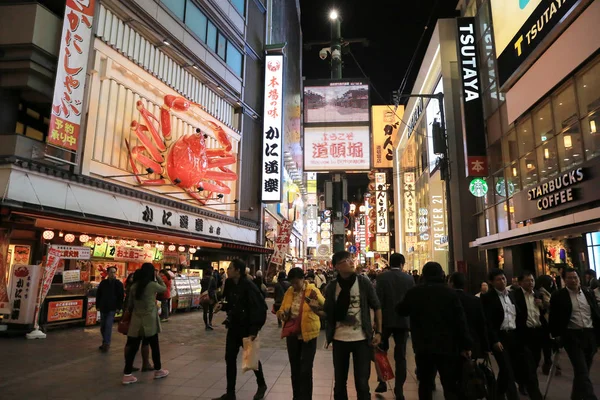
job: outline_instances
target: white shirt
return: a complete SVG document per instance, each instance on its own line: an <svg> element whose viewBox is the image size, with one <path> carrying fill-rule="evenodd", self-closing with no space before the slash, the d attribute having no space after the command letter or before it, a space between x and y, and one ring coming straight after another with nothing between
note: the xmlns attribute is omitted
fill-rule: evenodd
<svg viewBox="0 0 600 400"><path fill-rule="evenodd" d="M512 330L516 329L516 310L515 306L509 296L509 291L507 290L501 292L495 289L499 297L504 310L504 319L501 325L500 329L505 331Z"/></svg>
<svg viewBox="0 0 600 400"><path fill-rule="evenodd" d="M362 328L360 301L359 279L357 279L350 291L350 304L347 315L347 321L337 321L334 337L334 340L350 342L366 340L366 336ZM338 283L336 286L336 301L341 291L341 287Z"/></svg>
<svg viewBox="0 0 600 400"><path fill-rule="evenodd" d="M593 328L593 324L591 310L590 306L582 290L580 288L577 293L567 288L571 299L572 307L571 319L568 325L568 329L582 329Z"/></svg>
<svg viewBox="0 0 600 400"><path fill-rule="evenodd" d="M541 327L540 316L540 311L538 307L535 303L535 297L533 292L530 293L525 290L521 288L524 294L527 308L527 320L526 324L528 328L536 328Z"/></svg>

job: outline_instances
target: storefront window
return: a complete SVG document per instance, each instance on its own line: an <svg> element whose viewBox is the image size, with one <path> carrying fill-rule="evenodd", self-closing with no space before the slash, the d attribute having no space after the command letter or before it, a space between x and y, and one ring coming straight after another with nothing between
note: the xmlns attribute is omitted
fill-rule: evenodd
<svg viewBox="0 0 600 400"><path fill-rule="evenodd" d="M508 231L510 229L509 228L507 203L503 202L499 203L496 207L496 214L498 219L498 223L497 227L499 233Z"/></svg>
<svg viewBox="0 0 600 400"><path fill-rule="evenodd" d="M515 163L505 169L505 173L507 190L507 195L509 196L521 190L521 184L519 172L519 163Z"/></svg>
<svg viewBox="0 0 600 400"><path fill-rule="evenodd" d="M183 21L184 18L185 4L185 0L162 0L162 3L174 14Z"/></svg>
<svg viewBox="0 0 600 400"><path fill-rule="evenodd" d="M508 202L508 212L509 216L510 228L511 230L514 229L518 228L519 226L515 220L514 211L515 213L513 197L512 199L511 197Z"/></svg>
<svg viewBox="0 0 600 400"><path fill-rule="evenodd" d="M539 145L549 140L555 133L553 127L552 114L549 101L543 106L537 110L533 113L533 117L535 140L536 145Z"/></svg>
<svg viewBox="0 0 600 400"><path fill-rule="evenodd" d="M498 141L493 144L488 148L489 163L489 169L493 172L497 171L503 167L502 158L501 143L499 139Z"/></svg>
<svg viewBox="0 0 600 400"><path fill-rule="evenodd" d="M194 34L196 34L201 41L206 42L207 18L202 12L191 0L187 0L187 6L185 12L185 24L191 29Z"/></svg>
<svg viewBox="0 0 600 400"><path fill-rule="evenodd" d="M525 189L536 184L538 182L537 165L534 152L533 152L520 159L520 170L522 177L522 185L523 189Z"/></svg>
<svg viewBox="0 0 600 400"><path fill-rule="evenodd" d="M583 138L585 150L586 159L590 159L600 155L600 112L596 112L596 113L582 120Z"/></svg>
<svg viewBox="0 0 600 400"><path fill-rule="evenodd" d="M545 144L537 148L537 156L538 164L540 172L540 179L550 176L552 176L558 173L558 155L556 147L556 139L551 139L553 140L546 141Z"/></svg>
<svg viewBox="0 0 600 400"><path fill-rule="evenodd" d="M582 137L579 127L579 123L578 121L566 131L559 135L557 139L559 155L559 161L562 171L583 162Z"/></svg>
<svg viewBox="0 0 600 400"><path fill-rule="evenodd" d="M522 122L518 124L517 128L517 132L519 144L519 152L520 156L522 156L529 152L533 150L534 146L533 132L531 118L528 118Z"/></svg>
<svg viewBox="0 0 600 400"><path fill-rule="evenodd" d="M578 119L574 85L571 83L565 88L553 97L553 102L555 126L559 132Z"/></svg>
<svg viewBox="0 0 600 400"><path fill-rule="evenodd" d="M600 58L594 66L582 72L577 78L577 92L581 113L585 115L599 108L600 108Z"/></svg>
<svg viewBox="0 0 600 400"><path fill-rule="evenodd" d="M516 133L513 129L507 136L502 139L502 154L504 165L508 165L514 161L518 160L518 147Z"/></svg>

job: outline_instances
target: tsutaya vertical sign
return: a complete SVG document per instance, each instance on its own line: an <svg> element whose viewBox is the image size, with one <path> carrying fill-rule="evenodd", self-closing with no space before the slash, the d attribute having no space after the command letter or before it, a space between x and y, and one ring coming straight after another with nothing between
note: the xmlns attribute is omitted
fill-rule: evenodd
<svg viewBox="0 0 600 400"><path fill-rule="evenodd" d="M388 201L387 196L386 173L375 173L376 195L376 232L379 234L387 234L389 230Z"/></svg>
<svg viewBox="0 0 600 400"><path fill-rule="evenodd" d="M73 151L77 150L79 140L87 67L92 31L92 26L95 4L95 0L67 0L63 25L56 77L47 142L50 145Z"/></svg>
<svg viewBox="0 0 600 400"><path fill-rule="evenodd" d="M265 80L264 103L263 126L262 177L262 202L281 202L283 195L282 190L283 186L282 181L282 167L281 163L282 157L283 130L282 123L282 99L283 93L282 89L283 77L283 55L279 54L275 55L267 55L265 62Z"/></svg>
<svg viewBox="0 0 600 400"><path fill-rule="evenodd" d="M457 19L458 33L458 53L462 82L464 122L464 139L466 150L466 158L467 162L466 173L468 177L483 177L488 175L483 107L481 95L481 81L478 73L479 65L478 53L476 48L475 19L471 17Z"/></svg>
<svg viewBox="0 0 600 400"><path fill-rule="evenodd" d="M415 192L415 172L405 172L403 182L403 194L404 202L403 206L404 220L404 229L405 233L416 233L416 215Z"/></svg>

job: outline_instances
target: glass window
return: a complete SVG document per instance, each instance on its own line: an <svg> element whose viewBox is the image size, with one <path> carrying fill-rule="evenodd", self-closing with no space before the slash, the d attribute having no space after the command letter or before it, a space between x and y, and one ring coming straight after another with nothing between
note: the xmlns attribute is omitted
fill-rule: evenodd
<svg viewBox="0 0 600 400"><path fill-rule="evenodd" d="M485 91L483 97L484 113L486 117L490 117L499 106L498 95L496 89L496 85L492 85L489 89Z"/></svg>
<svg viewBox="0 0 600 400"><path fill-rule="evenodd" d="M502 158L501 144L500 140L498 140L488 148L489 164L489 169L493 172L497 171L503 167Z"/></svg>
<svg viewBox="0 0 600 400"><path fill-rule="evenodd" d="M226 62L238 76L242 76L242 70L243 60L242 55L230 42L227 47L227 53Z"/></svg>
<svg viewBox="0 0 600 400"><path fill-rule="evenodd" d="M504 165L508 165L518 159L518 150L517 152L518 146L516 137L516 133L513 129L507 136L502 139L502 154Z"/></svg>
<svg viewBox="0 0 600 400"><path fill-rule="evenodd" d="M232 4L241 15L244 16L245 10L245 0L230 0Z"/></svg>
<svg viewBox="0 0 600 400"><path fill-rule="evenodd" d="M553 97L553 104L555 124L559 132L578 119L577 110L576 99L574 85L571 83L559 93Z"/></svg>
<svg viewBox="0 0 600 400"><path fill-rule="evenodd" d="M482 212L482 214L477 215L478 229L478 237L482 237L490 235L489 234L486 222L485 216Z"/></svg>
<svg viewBox="0 0 600 400"><path fill-rule="evenodd" d="M533 152L520 159L520 170L522 178L522 185L523 189L525 189L536 184L538 182L537 167L537 163L535 157L535 152Z"/></svg>
<svg viewBox="0 0 600 400"><path fill-rule="evenodd" d="M538 164L540 172L540 179L550 176L552 176L558 173L558 156L556 146L556 138L551 140L547 141L541 146L537 148L537 156Z"/></svg>
<svg viewBox="0 0 600 400"><path fill-rule="evenodd" d="M485 200L484 201L487 207L488 206L495 204L495 188L494 190L495 181L494 177L490 177L485 179L485 180L488 185L488 190L486 196L484 196Z"/></svg>
<svg viewBox="0 0 600 400"><path fill-rule="evenodd" d="M187 6L185 12L185 24L191 29L194 34L196 34L201 41L206 42L207 17L203 13L191 0L187 0Z"/></svg>
<svg viewBox="0 0 600 400"><path fill-rule="evenodd" d="M498 223L497 224L497 228L499 233L508 231L509 229L508 211L506 202L502 202L496 206L496 211Z"/></svg>
<svg viewBox="0 0 600 400"><path fill-rule="evenodd" d="M519 225L515 220L514 211L514 203L513 198L510 198L508 202L508 210L510 226L510 229L515 229L519 227Z"/></svg>
<svg viewBox="0 0 600 400"><path fill-rule="evenodd" d="M504 170L502 170L494 174L493 179L493 183L492 181L493 186L489 187L489 191L494 190L496 197L496 201L500 201L505 200L506 196L506 183L504 177Z"/></svg>
<svg viewBox="0 0 600 400"><path fill-rule="evenodd" d="M217 52L217 54L224 60L225 60L227 43L226 39L219 31L218 35Z"/></svg>
<svg viewBox="0 0 600 400"><path fill-rule="evenodd" d="M531 118L527 118L527 119L521 122L517 126L517 133L519 144L519 155L522 156L532 151L534 147L534 142L532 125Z"/></svg>
<svg viewBox="0 0 600 400"><path fill-rule="evenodd" d="M557 139L559 155L559 162L562 171L576 165L582 163L584 159L582 145L582 136L579 127L579 123L578 121L566 131L559 135Z"/></svg>
<svg viewBox="0 0 600 400"><path fill-rule="evenodd" d="M481 212L485 210L486 206L487 206L486 201L487 200L485 196L483 197L476 197L475 200L476 206L476 210L477 212Z"/></svg>
<svg viewBox="0 0 600 400"><path fill-rule="evenodd" d="M488 235L496 234L497 233L495 212L495 208L493 207L488 209L487 209L485 213L486 221L486 229L488 233Z"/></svg>
<svg viewBox="0 0 600 400"><path fill-rule="evenodd" d="M162 0L162 2L172 13L176 15L179 19L184 20L185 4L185 0Z"/></svg>
<svg viewBox="0 0 600 400"><path fill-rule="evenodd" d="M495 67L494 65L495 61L493 56L486 59L488 60L482 63L481 75L482 87L483 89L487 89L494 84L496 80L495 73Z"/></svg>
<svg viewBox="0 0 600 400"><path fill-rule="evenodd" d="M533 121L534 127L535 141L536 145L543 143L550 139L554 134L552 115L549 101L544 106L537 110L533 114Z"/></svg>
<svg viewBox="0 0 600 400"><path fill-rule="evenodd" d="M582 120L583 139L584 143L585 151L585 158L590 159L600 155L600 113L596 111L596 113Z"/></svg>
<svg viewBox="0 0 600 400"><path fill-rule="evenodd" d="M582 114L587 114L600 107L600 60L593 66L580 74L577 78L577 93Z"/></svg>
<svg viewBox="0 0 600 400"><path fill-rule="evenodd" d="M207 38L206 43L210 49L216 52L217 40L217 30L213 23L209 21L208 20L207 34Z"/></svg>
<svg viewBox="0 0 600 400"><path fill-rule="evenodd" d="M510 167L506 168L505 172L506 184L506 188L508 196L511 196L518 191L520 191L521 187L520 177L519 170L519 164L514 162Z"/></svg>

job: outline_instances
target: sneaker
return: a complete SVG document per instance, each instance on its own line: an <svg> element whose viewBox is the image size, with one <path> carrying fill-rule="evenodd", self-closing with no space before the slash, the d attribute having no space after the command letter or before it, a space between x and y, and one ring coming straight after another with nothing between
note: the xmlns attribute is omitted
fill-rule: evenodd
<svg viewBox="0 0 600 400"><path fill-rule="evenodd" d="M214 400L236 400L236 395L234 394L227 394L227 393L217 398L211 399Z"/></svg>
<svg viewBox="0 0 600 400"><path fill-rule="evenodd" d="M160 369L162 370L155 371L154 375L154 379L161 379L166 377L169 375L169 371L164 369Z"/></svg>
<svg viewBox="0 0 600 400"><path fill-rule="evenodd" d="M375 393L383 393L387 392L387 383L385 382L379 382L379 383L376 389L375 388Z"/></svg>
<svg viewBox="0 0 600 400"><path fill-rule="evenodd" d="M256 394L254 395L253 400L261 400L263 399L265 395L267 390L267 386L265 385L260 385L257 390Z"/></svg>
<svg viewBox="0 0 600 400"><path fill-rule="evenodd" d="M136 383L138 381L136 377L132 375L124 375L122 380L122 384L125 385Z"/></svg>

